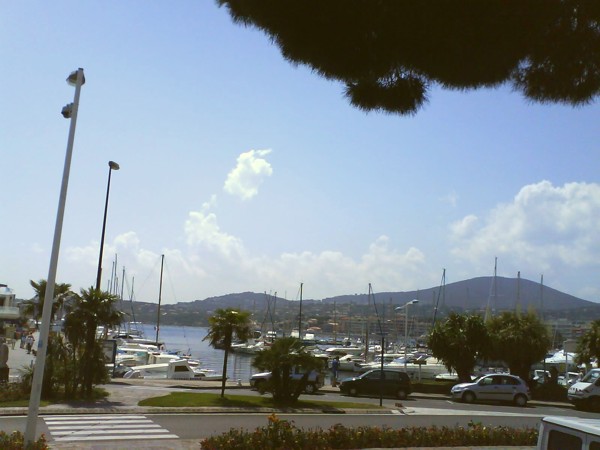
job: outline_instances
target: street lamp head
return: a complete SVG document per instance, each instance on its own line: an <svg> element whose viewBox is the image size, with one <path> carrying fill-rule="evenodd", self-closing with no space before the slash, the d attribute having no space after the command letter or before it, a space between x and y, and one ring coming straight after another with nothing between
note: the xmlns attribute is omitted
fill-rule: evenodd
<svg viewBox="0 0 600 450"><path fill-rule="evenodd" d="M62 108L61 113L62 114L64 118L68 119L71 118L73 109L73 103L71 103L66 105Z"/></svg>
<svg viewBox="0 0 600 450"><path fill-rule="evenodd" d="M418 299L414 299L401 306L395 307L394 310L398 311L406 308L410 305L412 305L418 303L419 301Z"/></svg>
<svg viewBox="0 0 600 450"><path fill-rule="evenodd" d="M83 69L79 69L70 73L66 80L68 84L72 86L76 86L77 84L77 78L78 72L79 70L83 71ZM81 85L85 84L85 77L82 71L82 78Z"/></svg>
<svg viewBox="0 0 600 450"><path fill-rule="evenodd" d="M109 161L108 163L111 170L119 170L120 168L119 164L113 161Z"/></svg>

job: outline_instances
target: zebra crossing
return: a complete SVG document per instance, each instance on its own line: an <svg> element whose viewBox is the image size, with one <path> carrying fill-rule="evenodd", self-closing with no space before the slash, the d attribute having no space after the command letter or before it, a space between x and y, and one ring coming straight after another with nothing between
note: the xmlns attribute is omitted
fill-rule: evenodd
<svg viewBox="0 0 600 450"><path fill-rule="evenodd" d="M91 441L157 439L178 439L177 435L171 433L143 415L128 414L79 415L49 416L44 418L51 437L55 441Z"/></svg>

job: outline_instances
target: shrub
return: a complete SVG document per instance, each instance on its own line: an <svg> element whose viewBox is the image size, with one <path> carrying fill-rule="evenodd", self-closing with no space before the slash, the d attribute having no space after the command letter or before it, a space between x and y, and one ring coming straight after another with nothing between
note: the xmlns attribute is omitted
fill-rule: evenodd
<svg viewBox="0 0 600 450"><path fill-rule="evenodd" d="M459 382L457 381L432 381L424 380L422 381L413 383L412 387L414 392L422 393L435 394L450 395L451 388Z"/></svg>
<svg viewBox="0 0 600 450"><path fill-rule="evenodd" d="M0 389L0 402L9 402L21 400L25 400L29 398L29 391L26 391L21 383L9 383L4 385L2 389Z"/></svg>
<svg viewBox="0 0 600 450"><path fill-rule="evenodd" d="M36 441L29 445L25 445L24 434L18 431L15 431L11 434L7 434L6 432L0 431L0 448L3 450L45 450L49 449L44 434Z"/></svg>
<svg viewBox="0 0 600 450"><path fill-rule="evenodd" d="M532 391L532 398L536 400L549 401L555 401L568 402L567 393L568 389L564 386L556 384L540 384L535 387Z"/></svg>
<svg viewBox="0 0 600 450"><path fill-rule="evenodd" d="M210 437L201 441L201 449L212 450L225 448L233 450L272 449L300 450L309 448L316 450L370 448L426 447L447 446L531 446L536 444L538 431L532 428L516 429L505 427L486 427L480 424L471 422L467 428L431 427L427 428L409 427L396 430L385 427L366 427L348 428L338 423L327 430L316 429L304 431L295 427L292 422L281 420L274 414L268 418L269 422L266 427L258 428L252 432L233 429L219 436Z"/></svg>

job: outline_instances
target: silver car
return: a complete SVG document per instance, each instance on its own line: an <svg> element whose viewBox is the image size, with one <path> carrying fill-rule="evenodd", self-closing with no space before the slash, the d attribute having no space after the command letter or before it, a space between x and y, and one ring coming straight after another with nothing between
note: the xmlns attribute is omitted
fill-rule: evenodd
<svg viewBox="0 0 600 450"><path fill-rule="evenodd" d="M507 374L491 374L485 375L470 383L461 383L454 386L451 390L452 399L469 403L476 401L485 401L512 402L519 406L524 407L531 398L530 390L525 382L520 378L516 376Z"/></svg>

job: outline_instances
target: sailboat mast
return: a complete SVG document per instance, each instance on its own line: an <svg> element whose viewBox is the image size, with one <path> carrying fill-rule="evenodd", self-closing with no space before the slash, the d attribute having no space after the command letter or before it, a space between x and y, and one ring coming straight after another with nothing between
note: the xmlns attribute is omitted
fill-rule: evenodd
<svg viewBox="0 0 600 450"><path fill-rule="evenodd" d="M159 340L160 320L160 309L161 305L162 289L163 270L164 260L164 255L165 254L161 255L161 263L160 282L159 289L158 308L157 313L156 334L156 343L158 344Z"/></svg>
<svg viewBox="0 0 600 450"><path fill-rule="evenodd" d="M369 333L370 323L369 318L371 293L371 283L369 283L368 289L367 308L366 319L365 342L365 347L364 358L368 363L369 349Z"/></svg>
<svg viewBox="0 0 600 450"><path fill-rule="evenodd" d="M541 274L540 287L540 303L541 319L542 323L544 320L544 303L543 299L544 287L543 274Z"/></svg>
<svg viewBox="0 0 600 450"><path fill-rule="evenodd" d="M337 330L338 326L337 321L336 302L334 299L334 305L333 303L334 309L334 329L333 327L334 335L334 345L338 344L337 343Z"/></svg>
<svg viewBox="0 0 600 450"><path fill-rule="evenodd" d="M521 308L520 289L520 282L521 280L520 275L520 271L518 271L517 276L517 284L516 303L516 308L515 308L517 316L519 316L521 312Z"/></svg>
<svg viewBox="0 0 600 450"><path fill-rule="evenodd" d="M302 317L302 303L303 287L303 283L300 283L300 298L299 313L298 332L298 338L301 339L302 339L301 335Z"/></svg>
<svg viewBox="0 0 600 450"><path fill-rule="evenodd" d="M442 306L446 305L445 304L445 276L446 270L444 267L443 270L442 277L440 285L440 290L438 293L437 301L435 302L434 307L432 325L432 329L435 327L438 308L439 306L440 296L442 296Z"/></svg>

